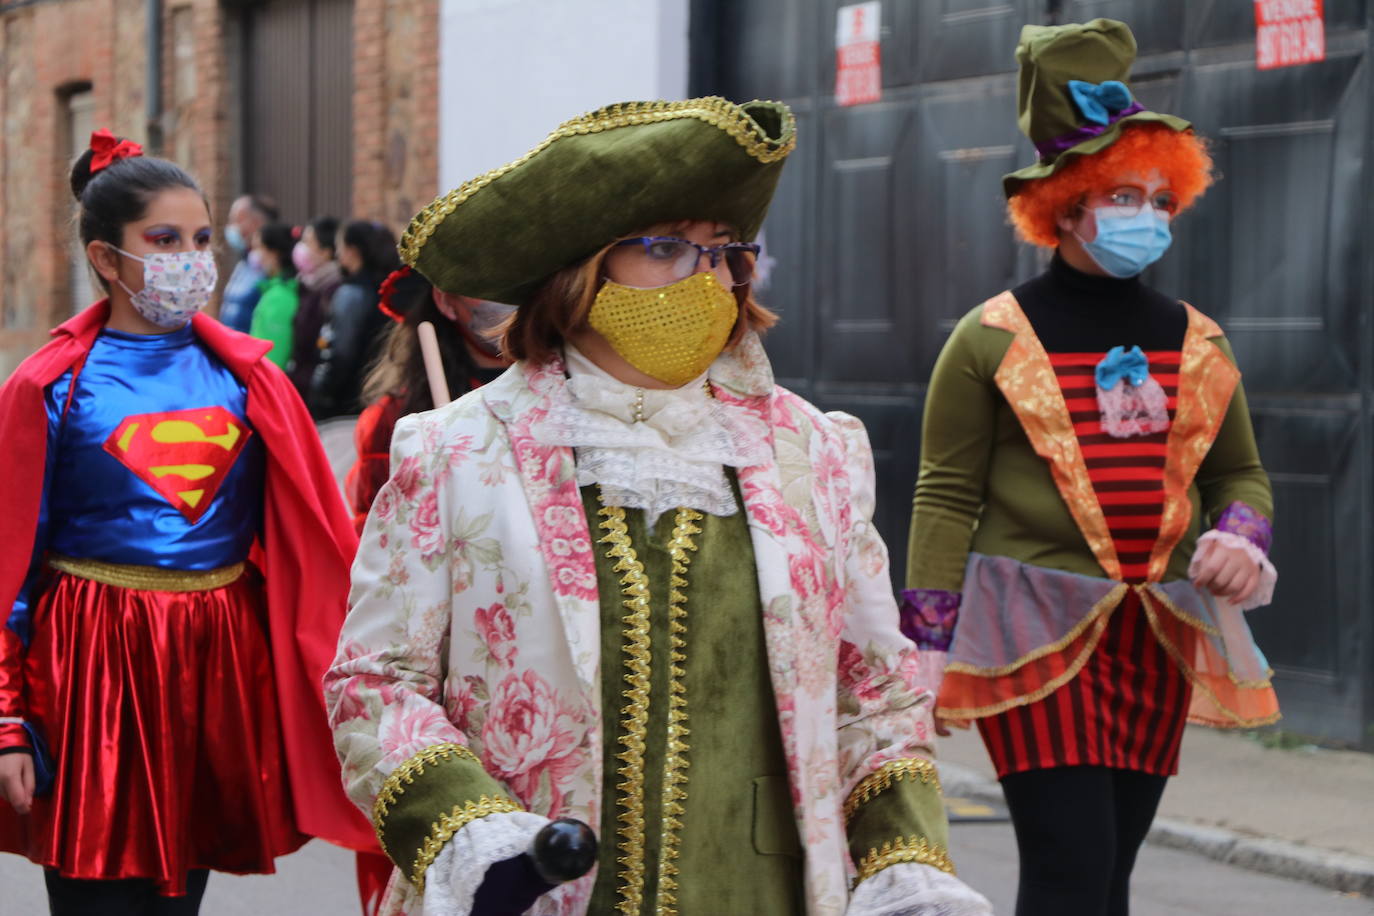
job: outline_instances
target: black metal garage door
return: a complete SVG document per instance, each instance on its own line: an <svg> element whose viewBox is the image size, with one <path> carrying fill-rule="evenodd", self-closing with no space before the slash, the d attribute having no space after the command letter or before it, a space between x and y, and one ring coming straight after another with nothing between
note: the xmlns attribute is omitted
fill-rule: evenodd
<svg viewBox="0 0 1374 916"><path fill-rule="evenodd" d="M919 447L919 421L928 373L955 319L983 299L1036 273L1043 263L1036 252L1015 242L1005 219L999 177L1035 156L1015 127L1013 50L1022 25L1113 17L1131 23L1141 49L1132 84L1148 107L1185 115L1211 140L1223 179L1178 226L1175 250L1148 279L1222 321L1242 365L1263 456L1274 483L1278 520L1274 556L1281 573L1277 602L1251 616L1257 636L1276 669L1286 728L1374 748L1374 582L1371 578L1371 422L1374 418L1374 239L1370 56L1374 2L1325 0L1326 61L1258 72L1252 4L1243 0L882 0L883 100L843 109L833 103L837 0L694 0L692 29L693 93L785 99L798 114L799 140L765 230L768 253L778 261L764 299L785 318L768 342L780 380L827 408L848 410L866 421L877 453L880 497L878 524L891 546L899 580Z"/></svg>

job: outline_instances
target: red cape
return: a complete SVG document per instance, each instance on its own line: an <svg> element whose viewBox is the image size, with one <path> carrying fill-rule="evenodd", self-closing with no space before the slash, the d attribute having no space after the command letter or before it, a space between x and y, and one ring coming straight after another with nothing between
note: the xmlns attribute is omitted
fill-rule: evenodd
<svg viewBox="0 0 1374 916"><path fill-rule="evenodd" d="M263 357L272 345L232 330L200 313L191 320L195 334L247 388L247 419L266 447L263 537L257 556L265 578L273 661L297 827L299 831L351 849L380 852L371 826L344 793L322 694L322 680L335 655L338 637L345 615L351 565L358 541L311 418L286 375ZM11 608L28 571L43 484L47 438L44 389L83 360L109 316L108 300L102 300L52 331L53 340L23 362L0 390L0 437L10 458L0 468L5 483L0 497L0 608Z"/></svg>

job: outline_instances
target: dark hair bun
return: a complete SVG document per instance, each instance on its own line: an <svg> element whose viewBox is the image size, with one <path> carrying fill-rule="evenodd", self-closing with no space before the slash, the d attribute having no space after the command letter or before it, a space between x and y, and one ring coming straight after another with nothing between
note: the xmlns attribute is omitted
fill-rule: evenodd
<svg viewBox="0 0 1374 916"><path fill-rule="evenodd" d="M70 183L73 194L79 203L82 199L83 192L93 177L90 171L90 166L95 152L88 147L78 158L73 165L70 175Z"/></svg>
<svg viewBox="0 0 1374 916"><path fill-rule="evenodd" d="M172 162L125 149L122 156L92 174L91 165L96 152L88 147L77 159L70 170L70 185L79 206L78 225L82 246L98 239L116 245L121 244L124 225L143 219L155 195L172 188L185 188L197 193L204 202L204 195L194 178ZM115 154L121 153L117 146L127 141L115 137Z"/></svg>

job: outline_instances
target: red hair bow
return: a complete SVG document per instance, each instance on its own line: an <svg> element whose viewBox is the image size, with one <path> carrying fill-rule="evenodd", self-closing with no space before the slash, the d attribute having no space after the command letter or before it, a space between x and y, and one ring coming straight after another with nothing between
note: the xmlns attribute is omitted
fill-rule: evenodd
<svg viewBox="0 0 1374 916"><path fill-rule="evenodd" d="M378 291L379 295L378 308L387 316L397 323L404 323L405 315L396 310L392 302L396 289L397 283L409 275L413 271L409 265L404 265L398 269L392 272L383 280Z"/></svg>
<svg viewBox="0 0 1374 916"><path fill-rule="evenodd" d="M127 139L119 140L107 129L102 128L93 132L90 141L90 147L93 153L90 165L90 174L94 175L120 159L143 156L142 146Z"/></svg>

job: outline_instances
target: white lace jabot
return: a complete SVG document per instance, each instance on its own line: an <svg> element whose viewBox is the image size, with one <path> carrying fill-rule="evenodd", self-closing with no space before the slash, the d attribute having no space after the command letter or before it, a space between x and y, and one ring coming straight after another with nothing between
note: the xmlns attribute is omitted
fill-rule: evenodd
<svg viewBox="0 0 1374 916"><path fill-rule="evenodd" d="M569 378L552 396L548 415L534 424L530 432L541 443L575 448L578 486L599 484L606 505L644 509L650 526L665 512L684 506L717 516L733 515L739 509L723 466L746 467L768 461L767 431L761 420L746 409L716 401L707 390L705 374L680 388L663 390L637 388L615 379L571 345L564 343L565 363Z"/></svg>

